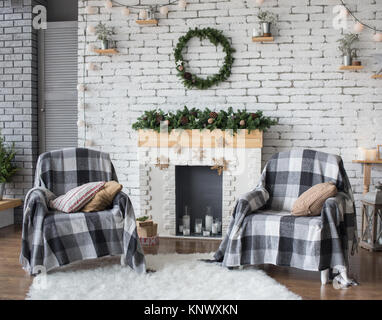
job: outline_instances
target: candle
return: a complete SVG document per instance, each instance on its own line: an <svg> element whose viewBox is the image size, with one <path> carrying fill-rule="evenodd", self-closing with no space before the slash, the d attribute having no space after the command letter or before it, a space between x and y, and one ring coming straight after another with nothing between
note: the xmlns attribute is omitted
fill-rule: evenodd
<svg viewBox="0 0 382 320"><path fill-rule="evenodd" d="M210 236L210 231L206 230L203 230L203 236Z"/></svg>
<svg viewBox="0 0 382 320"><path fill-rule="evenodd" d="M377 156L377 150L375 149L368 149L370 150L366 150L366 158L365 160L371 161L376 160Z"/></svg>
<svg viewBox="0 0 382 320"><path fill-rule="evenodd" d="M216 222L215 221L212 225L212 234L217 234L218 232L218 223Z"/></svg>
<svg viewBox="0 0 382 320"><path fill-rule="evenodd" d="M183 225L179 225L179 232L182 233L183 233Z"/></svg>
<svg viewBox="0 0 382 320"><path fill-rule="evenodd" d="M185 236L189 236L190 234L190 229L183 228L183 235Z"/></svg>
<svg viewBox="0 0 382 320"><path fill-rule="evenodd" d="M259 35L259 33L257 29L255 28L253 28L253 32L252 36L254 37L258 37Z"/></svg>
<svg viewBox="0 0 382 320"><path fill-rule="evenodd" d="M207 231L211 231L212 229L213 218L212 216L207 214L205 217L205 227Z"/></svg>
<svg viewBox="0 0 382 320"><path fill-rule="evenodd" d="M187 215L187 214L183 216L183 228L186 229L190 229L190 215Z"/></svg>
<svg viewBox="0 0 382 320"><path fill-rule="evenodd" d="M361 147L359 148L358 149L358 160L365 160L366 158L366 149Z"/></svg>
<svg viewBox="0 0 382 320"><path fill-rule="evenodd" d="M222 223L220 219L216 219L218 220L216 221L218 226L218 233L222 232Z"/></svg>
<svg viewBox="0 0 382 320"><path fill-rule="evenodd" d="M198 234L202 233L202 219L195 219L195 233L200 233Z"/></svg>

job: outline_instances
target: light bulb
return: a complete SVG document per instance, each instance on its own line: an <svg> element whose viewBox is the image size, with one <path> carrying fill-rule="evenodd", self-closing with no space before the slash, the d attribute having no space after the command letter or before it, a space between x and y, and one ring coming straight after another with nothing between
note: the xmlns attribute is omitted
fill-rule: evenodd
<svg viewBox="0 0 382 320"><path fill-rule="evenodd" d="M86 86L83 84L78 84L77 86L77 90L80 92L82 92L86 91Z"/></svg>
<svg viewBox="0 0 382 320"><path fill-rule="evenodd" d="M258 5L262 5L264 2L264 0L256 0L256 2Z"/></svg>
<svg viewBox="0 0 382 320"><path fill-rule="evenodd" d="M92 140L88 139L85 141L85 146L88 147L90 147L94 145L94 142Z"/></svg>
<svg viewBox="0 0 382 320"><path fill-rule="evenodd" d="M106 0L105 3L105 8L110 9L113 7L112 1L110 0Z"/></svg>
<svg viewBox="0 0 382 320"><path fill-rule="evenodd" d="M93 52L95 48L93 44L88 44L87 49L88 52Z"/></svg>
<svg viewBox="0 0 382 320"><path fill-rule="evenodd" d="M187 6L187 2L184 0L179 0L178 6L181 8L183 8L183 9Z"/></svg>
<svg viewBox="0 0 382 320"><path fill-rule="evenodd" d="M95 70L96 67L94 63L90 62L89 64L88 62L87 69L88 70Z"/></svg>
<svg viewBox="0 0 382 320"><path fill-rule="evenodd" d="M86 6L85 11L87 14L93 14L97 13L97 8L92 6Z"/></svg>
<svg viewBox="0 0 382 320"><path fill-rule="evenodd" d="M363 24L362 24L359 22L357 22L354 26L354 30L356 33L360 33L362 32L364 28Z"/></svg>
<svg viewBox="0 0 382 320"><path fill-rule="evenodd" d="M85 110L86 108L86 103L80 103L78 107L80 111L81 110Z"/></svg>
<svg viewBox="0 0 382 320"><path fill-rule="evenodd" d="M126 7L122 9L122 14L125 16L129 16L130 14L130 9Z"/></svg>
<svg viewBox="0 0 382 320"><path fill-rule="evenodd" d="M341 16L345 17L349 15L349 12L347 8L343 6L342 7L340 10Z"/></svg>
<svg viewBox="0 0 382 320"><path fill-rule="evenodd" d="M378 42L382 41L382 33L377 33L373 36L373 40L377 42Z"/></svg>
<svg viewBox="0 0 382 320"><path fill-rule="evenodd" d="M87 29L87 33L90 34L94 34L96 30L94 26L92 25L88 25L86 31Z"/></svg>
<svg viewBox="0 0 382 320"><path fill-rule="evenodd" d="M167 6L163 6L161 7L160 8L160 13L163 15L167 15L169 10Z"/></svg>
<svg viewBox="0 0 382 320"><path fill-rule="evenodd" d="M77 122L77 126L80 127L84 127L85 125L85 121L83 120L78 120Z"/></svg>
<svg viewBox="0 0 382 320"><path fill-rule="evenodd" d="M142 8L139 12L139 18L145 20L143 19L147 19L147 11L143 9Z"/></svg>

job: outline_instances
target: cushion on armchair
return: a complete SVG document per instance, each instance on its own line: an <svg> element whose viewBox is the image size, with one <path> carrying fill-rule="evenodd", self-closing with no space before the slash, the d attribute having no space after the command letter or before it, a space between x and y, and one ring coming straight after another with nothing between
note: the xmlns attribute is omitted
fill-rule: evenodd
<svg viewBox="0 0 382 320"><path fill-rule="evenodd" d="M300 195L298 199L294 203L292 209L292 215L299 216L315 216L320 215L324 203L327 199L336 195L337 193L337 189L334 183L328 182L316 184Z"/></svg>
<svg viewBox="0 0 382 320"><path fill-rule="evenodd" d="M77 212L85 205L95 196L97 192L103 188L105 184L105 181L100 181L98 182L93 182L81 185L68 191L67 193L58 197L50 202L50 207L55 210L68 213Z"/></svg>
<svg viewBox="0 0 382 320"><path fill-rule="evenodd" d="M112 203L114 198L122 189L122 185L115 181L110 181L105 183L104 188L98 192L81 210L83 212L93 212L102 211L108 208Z"/></svg>

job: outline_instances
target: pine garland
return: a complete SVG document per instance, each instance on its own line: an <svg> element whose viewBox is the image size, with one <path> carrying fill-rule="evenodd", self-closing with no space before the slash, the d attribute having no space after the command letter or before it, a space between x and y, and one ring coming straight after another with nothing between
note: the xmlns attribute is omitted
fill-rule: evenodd
<svg viewBox="0 0 382 320"><path fill-rule="evenodd" d="M256 130L265 131L273 125L277 124L277 121L263 115L262 111L250 112L246 110L238 110L235 112L231 106L228 110L213 111L208 108L201 110L196 108L188 109L185 105L183 110L179 110L175 112L170 112L166 113L160 109L145 111L143 115L138 118L136 122L131 127L136 130L143 129L151 129L159 132L161 123L166 122L170 131L174 129L197 129L201 130L205 129L212 130L218 129L223 130L232 130L235 132L240 129L245 129L249 131Z"/></svg>
<svg viewBox="0 0 382 320"><path fill-rule="evenodd" d="M234 59L232 55L235 50L231 46L228 40L221 31L211 28L200 29L196 28L188 30L187 34L179 38L179 41L174 51L175 62L178 75L182 80L184 85L189 89L193 88L204 89L210 88L212 86L226 80L231 74L231 69ZM182 51L192 37L199 37L200 40L208 38L215 46L221 45L226 55L223 64L218 73L207 77L206 79L201 78L187 71L184 64L184 59L182 53Z"/></svg>

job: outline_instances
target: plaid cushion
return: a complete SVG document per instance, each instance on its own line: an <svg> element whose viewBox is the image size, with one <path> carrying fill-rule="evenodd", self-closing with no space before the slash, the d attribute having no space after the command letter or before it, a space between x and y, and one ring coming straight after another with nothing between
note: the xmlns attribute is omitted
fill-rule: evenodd
<svg viewBox="0 0 382 320"><path fill-rule="evenodd" d="M60 196L53 200L49 203L51 208L63 212L70 213L78 211L90 201L96 194L105 184L105 180L100 182L94 182L88 183L70 190L64 195Z"/></svg>
<svg viewBox="0 0 382 320"><path fill-rule="evenodd" d="M315 271L331 268L342 270L348 266L348 254L350 245L353 253L357 243L356 219L354 201L350 183L344 169L342 159L338 156L312 150L294 150L276 154L269 160L264 169L258 187L238 199L227 233L214 257L224 266L231 267L249 264L263 264L267 263ZM320 216L314 217L300 217L292 216L290 211L295 200L304 192L312 186L319 183L333 181L339 191L336 196L326 200Z"/></svg>
<svg viewBox="0 0 382 320"><path fill-rule="evenodd" d="M146 268L144 254L137 234L134 210L129 197L121 191L114 198L112 208L104 211L88 213L79 212L70 214L49 211L48 205L49 201L54 199L54 195L47 188L57 195L63 194L73 188L90 182L118 180L108 154L98 151L81 148L70 148L42 154L38 160L36 174L35 187L29 191L25 198L22 237L22 251L20 257L20 261L24 269L33 274L37 273L41 265L48 271L53 268L79 260L90 259L107 255L122 255L121 264L129 266L138 272L145 272Z"/></svg>

